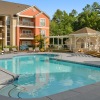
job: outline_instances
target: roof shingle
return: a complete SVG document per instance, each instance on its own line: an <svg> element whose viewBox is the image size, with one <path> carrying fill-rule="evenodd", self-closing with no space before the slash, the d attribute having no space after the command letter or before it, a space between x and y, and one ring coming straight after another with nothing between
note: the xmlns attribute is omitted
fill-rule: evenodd
<svg viewBox="0 0 100 100"><path fill-rule="evenodd" d="M12 15L17 14L17 13L30 7L29 5L21 4L9 2L4 1L0 1L0 15Z"/></svg>
<svg viewBox="0 0 100 100"><path fill-rule="evenodd" d="M92 29L87 27L85 27L72 33L70 34L74 34L87 33L98 33L98 31Z"/></svg>

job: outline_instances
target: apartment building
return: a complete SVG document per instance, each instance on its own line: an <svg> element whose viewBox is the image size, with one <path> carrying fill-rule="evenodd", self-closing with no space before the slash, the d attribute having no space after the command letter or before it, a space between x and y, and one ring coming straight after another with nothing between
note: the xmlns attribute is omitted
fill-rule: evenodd
<svg viewBox="0 0 100 100"><path fill-rule="evenodd" d="M49 36L49 20L50 20L48 15L39 9L35 6L31 6L22 4L15 3L3 1L0 1L0 46L2 43L2 35L3 37L3 42L4 46L9 46L7 45L16 46L20 47L18 46L25 44L29 45L33 45L35 42L34 43L34 38L35 36L40 34L44 36ZM46 41L48 41L47 39Z"/></svg>

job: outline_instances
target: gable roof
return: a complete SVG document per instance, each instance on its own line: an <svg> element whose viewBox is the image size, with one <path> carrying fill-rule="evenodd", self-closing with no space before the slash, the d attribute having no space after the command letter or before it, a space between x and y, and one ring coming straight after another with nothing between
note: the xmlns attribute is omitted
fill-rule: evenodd
<svg viewBox="0 0 100 100"><path fill-rule="evenodd" d="M4 1L0 1L0 15L14 15L24 11L32 7L36 8L38 10L43 13L49 18L49 16L45 13L44 12L39 10L36 6L32 6L23 4L16 3Z"/></svg>
<svg viewBox="0 0 100 100"><path fill-rule="evenodd" d="M99 33L99 32L90 28L86 27L83 28L72 33L70 34L75 34L88 33Z"/></svg>
<svg viewBox="0 0 100 100"><path fill-rule="evenodd" d="M0 1L0 14L3 15L13 15L17 13L30 7L29 5L22 4L9 2L4 1Z"/></svg>

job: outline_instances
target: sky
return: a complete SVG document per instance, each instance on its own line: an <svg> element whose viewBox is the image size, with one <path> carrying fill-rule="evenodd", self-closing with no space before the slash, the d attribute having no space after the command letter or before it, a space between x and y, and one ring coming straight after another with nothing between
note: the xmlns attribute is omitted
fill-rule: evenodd
<svg viewBox="0 0 100 100"><path fill-rule="evenodd" d="M70 13L74 8L79 14L82 10L82 8L84 8L87 4L91 4L90 5L94 3L92 2L98 2L100 5L100 0L4 0L7 1L18 3L30 5L32 6L33 5L37 6L40 10L44 12L49 16L51 17L49 18L52 18L57 9L64 10L68 13Z"/></svg>

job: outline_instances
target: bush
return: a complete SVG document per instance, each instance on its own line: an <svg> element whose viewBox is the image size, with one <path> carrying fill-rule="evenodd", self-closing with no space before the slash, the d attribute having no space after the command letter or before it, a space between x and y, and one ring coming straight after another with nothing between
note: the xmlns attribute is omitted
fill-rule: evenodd
<svg viewBox="0 0 100 100"><path fill-rule="evenodd" d="M46 50L43 48L41 48L40 51L43 52Z"/></svg>

